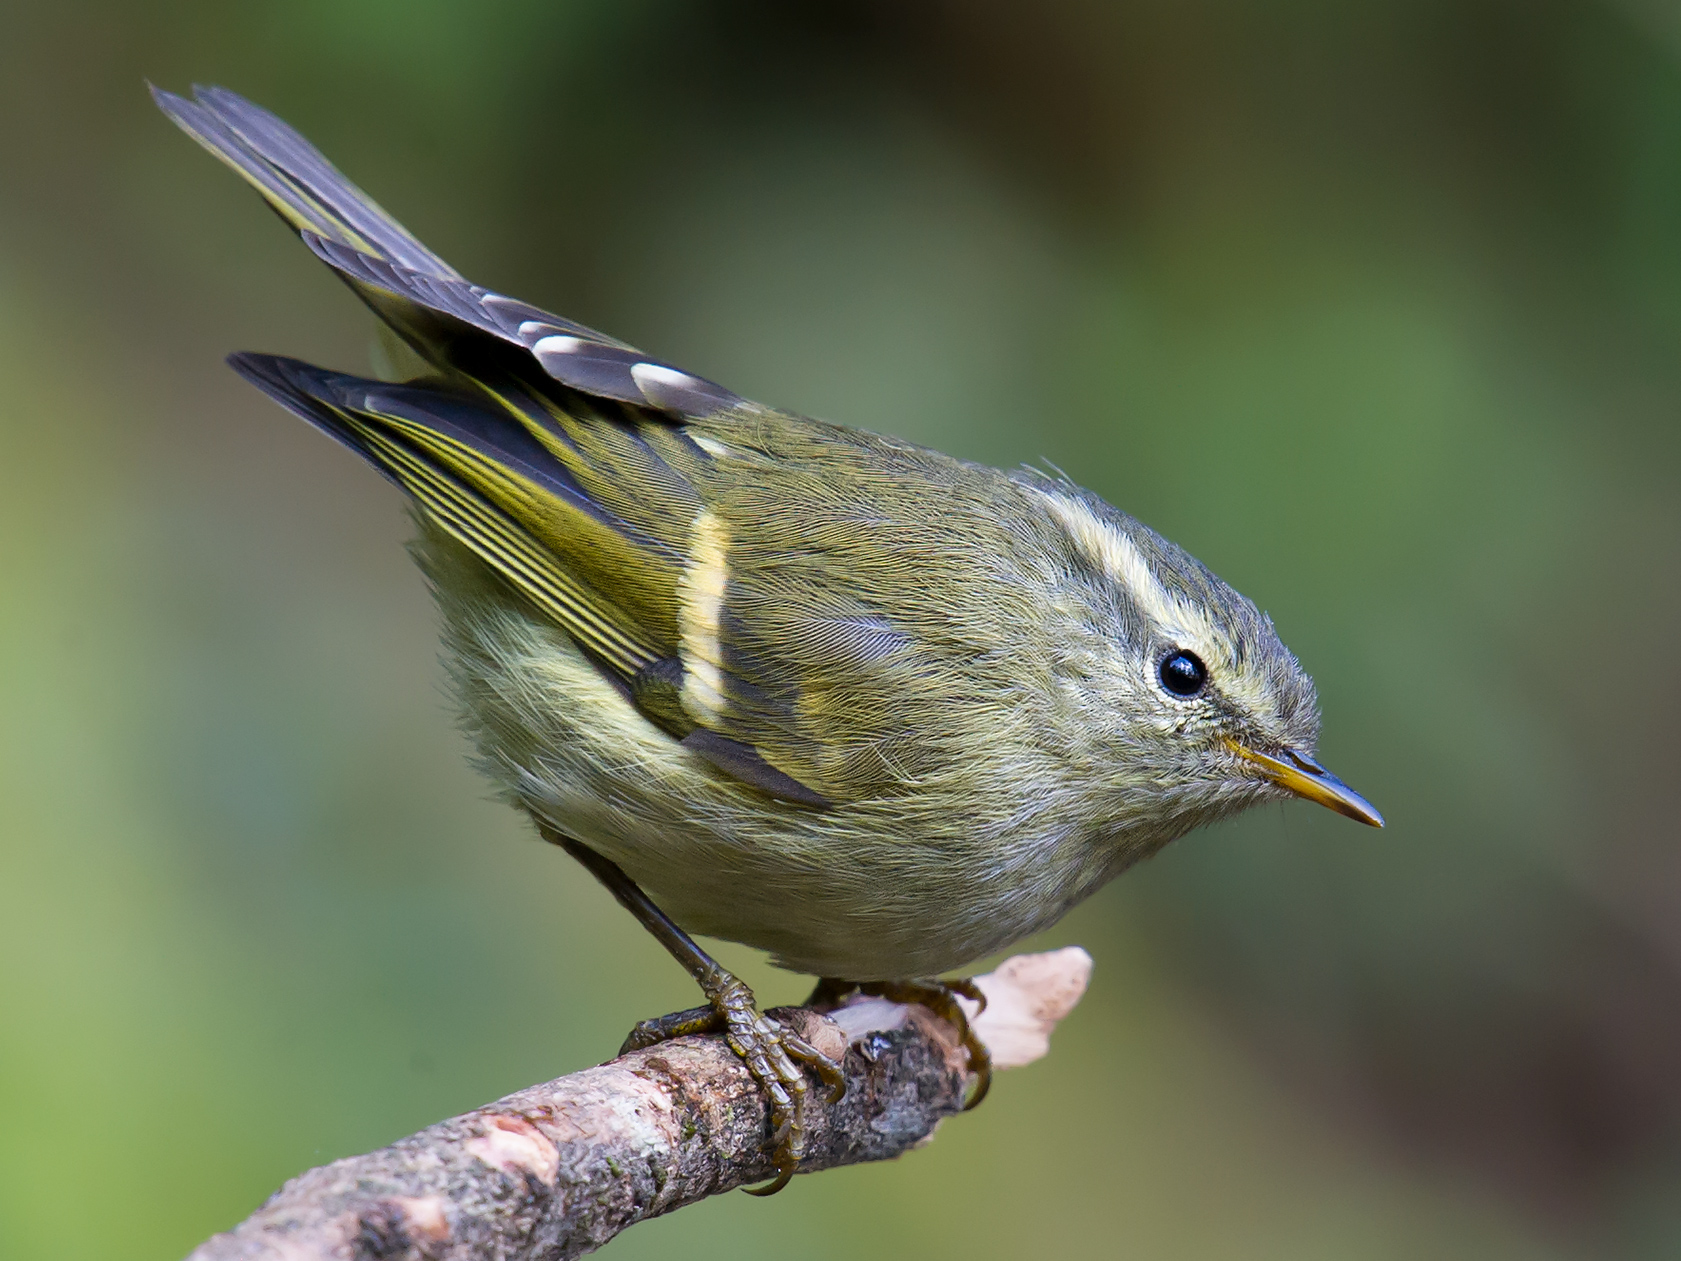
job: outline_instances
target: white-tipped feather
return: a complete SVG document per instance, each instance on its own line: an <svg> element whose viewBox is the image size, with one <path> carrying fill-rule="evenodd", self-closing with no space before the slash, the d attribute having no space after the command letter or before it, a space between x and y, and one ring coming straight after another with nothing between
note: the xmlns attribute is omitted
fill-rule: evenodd
<svg viewBox="0 0 1681 1261"><path fill-rule="evenodd" d="M724 443L703 434L691 433L690 438L703 450L714 457L720 459L727 458L733 453Z"/></svg>
<svg viewBox="0 0 1681 1261"><path fill-rule="evenodd" d="M638 387L646 391L649 385L663 386L682 389L696 386L696 379L684 372L659 364L643 362L631 366L630 373Z"/></svg>
<svg viewBox="0 0 1681 1261"><path fill-rule="evenodd" d="M541 338L532 347L533 353L540 357L548 355L567 355L575 353L588 344L581 338L575 336L555 334Z"/></svg>

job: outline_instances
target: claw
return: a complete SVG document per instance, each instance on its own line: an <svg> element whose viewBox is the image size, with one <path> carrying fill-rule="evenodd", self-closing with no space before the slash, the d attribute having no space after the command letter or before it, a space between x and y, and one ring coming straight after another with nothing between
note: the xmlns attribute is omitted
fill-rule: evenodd
<svg viewBox="0 0 1681 1261"><path fill-rule="evenodd" d="M742 1190L747 1194L759 1197L772 1195L782 1190L790 1182L794 1172L793 1166L780 1169L774 1180L769 1183L754 1187L743 1187Z"/></svg>
<svg viewBox="0 0 1681 1261"><path fill-rule="evenodd" d="M973 1092L965 1102L963 1111L974 1110L986 1097L991 1087L993 1072L990 1052L971 1031L965 1030L964 1044L969 1055L970 1067L977 1080Z"/></svg>
<svg viewBox="0 0 1681 1261"><path fill-rule="evenodd" d="M843 1068L840 1063L819 1051L805 1040L784 1027L783 1032L783 1045L792 1057L813 1068L829 1089L825 1101L831 1106L840 1102L846 1095L846 1082Z"/></svg>
<svg viewBox="0 0 1681 1261"><path fill-rule="evenodd" d="M988 1003L986 994L971 977L947 979L940 983L949 990L977 1004L976 1017L986 1010Z"/></svg>
<svg viewBox="0 0 1681 1261"><path fill-rule="evenodd" d="M769 1184L744 1189L757 1196L772 1195L788 1184L805 1152L806 1108L811 1088L799 1063L810 1064L828 1088L829 1102L838 1102L846 1087L841 1066L777 1021L758 1012L751 991L736 978L721 973L708 988L712 1004L637 1024L625 1044L625 1051L642 1049L673 1037L721 1031L732 1051L739 1057L767 1099L776 1176Z"/></svg>
<svg viewBox="0 0 1681 1261"><path fill-rule="evenodd" d="M770 1185L752 1190L754 1194L769 1195L783 1188L796 1171L804 1150L806 1102L810 1086L794 1055L811 1062L836 1095L835 1079L840 1067L758 1011L751 989L713 960L638 887L617 864L579 842L552 829L539 817L535 818L540 832L583 864L689 972L707 997L708 1005L636 1025L624 1045L624 1051L643 1049L673 1037L722 1030L728 1043L768 1099L776 1176Z"/></svg>

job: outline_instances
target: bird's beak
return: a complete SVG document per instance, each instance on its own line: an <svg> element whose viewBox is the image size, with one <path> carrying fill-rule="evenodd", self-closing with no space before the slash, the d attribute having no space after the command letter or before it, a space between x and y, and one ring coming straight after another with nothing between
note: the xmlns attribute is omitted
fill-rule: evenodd
<svg viewBox="0 0 1681 1261"><path fill-rule="evenodd" d="M1238 756L1253 767L1258 774L1290 792L1373 827L1384 827L1384 819L1371 804L1311 758L1294 750L1285 749L1281 758L1270 756L1233 741L1230 746Z"/></svg>

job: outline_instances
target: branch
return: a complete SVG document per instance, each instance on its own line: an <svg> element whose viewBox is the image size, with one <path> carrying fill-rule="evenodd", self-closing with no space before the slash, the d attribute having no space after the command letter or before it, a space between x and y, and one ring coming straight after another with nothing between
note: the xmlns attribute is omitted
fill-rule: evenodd
<svg viewBox="0 0 1681 1261"><path fill-rule="evenodd" d="M246 1221L200 1246L188 1261L360 1261L573 1258L593 1250L636 1222L772 1176L766 1103L751 1077L720 1036L681 1038L516 1093L375 1151L311 1170L290 1181ZM844 1057L848 1093L839 1104L826 1108L812 1090L804 1172L893 1157L930 1139L940 1120L960 1110L967 1082L966 1060L954 1030L923 1008L861 997L826 1015L803 1007L774 1012L825 1054ZM1092 962L1083 950L1014 957L977 982L989 998L987 1009L973 1024L1001 1069L1025 1064L1045 1054L1050 1030L1082 997Z"/></svg>

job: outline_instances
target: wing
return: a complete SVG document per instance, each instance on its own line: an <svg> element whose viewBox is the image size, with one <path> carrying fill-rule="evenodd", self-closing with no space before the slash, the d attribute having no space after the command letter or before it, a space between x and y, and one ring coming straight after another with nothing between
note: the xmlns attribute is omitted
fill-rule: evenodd
<svg viewBox="0 0 1681 1261"><path fill-rule="evenodd" d="M252 183L320 258L438 370L434 377L396 384L368 380L273 356L238 354L229 362L264 391L368 460L578 644L649 719L729 775L776 796L814 808L891 793L949 772L969 757L965 732L950 728L954 712L993 714L1024 670L1007 659L1029 607L1016 594L1032 584L997 580L996 557L1010 554L1008 478L922 449L772 411L576 323L470 284L344 178L288 125L224 89L198 89L194 102L153 90L163 111Z"/></svg>
<svg viewBox="0 0 1681 1261"><path fill-rule="evenodd" d="M1037 632L1044 619L1034 596L1061 575L1035 565L1034 516L1015 484L996 471L874 435L772 413L736 418L728 429L698 421L689 428L712 457L679 593L680 659L684 710L707 731L754 748L776 768L832 801L893 797L942 781L958 785L973 772L974 741L1005 739L1008 728L1032 725L1051 686L1051 666Z"/></svg>
<svg viewBox="0 0 1681 1261"><path fill-rule="evenodd" d="M230 359L236 370L303 418L350 447L409 493L431 520L474 552L540 613L565 631L646 717L729 775L783 799L814 807L896 793L959 769L973 753L953 714L997 711L1034 671L1023 657L1020 629L1031 616L1028 581L1000 581L997 558L1013 551L992 473L915 448L769 411L717 425L675 425L646 413L566 411L505 381L498 395L452 389L439 382L375 382L280 357L240 354Z"/></svg>

